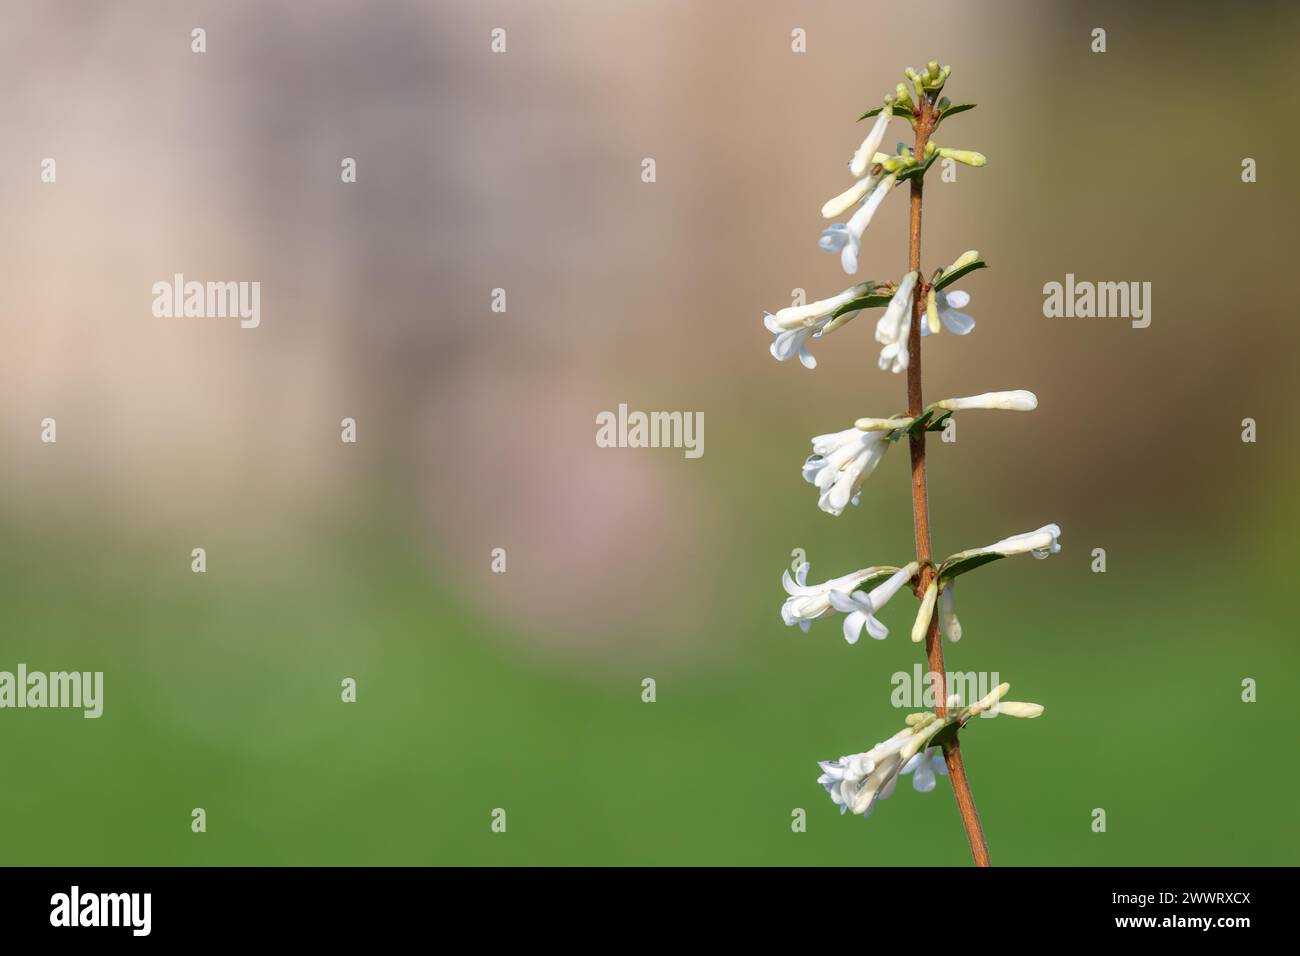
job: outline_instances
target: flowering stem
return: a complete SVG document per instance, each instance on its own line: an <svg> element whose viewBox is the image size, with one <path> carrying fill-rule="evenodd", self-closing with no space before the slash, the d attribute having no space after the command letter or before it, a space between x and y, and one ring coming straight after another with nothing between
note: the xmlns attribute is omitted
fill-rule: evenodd
<svg viewBox="0 0 1300 956"><path fill-rule="evenodd" d="M926 472L926 433L924 429L914 429L909 437L911 463L915 545L920 569L916 592L919 597L926 592L937 572L932 560ZM955 736L943 748L951 782L976 866L991 866L988 848L965 769L958 741ZM907 371L908 415L915 417L922 415L921 323L925 321L925 305L929 288L923 277L919 278L913 300L913 311L907 346L910 359ZM946 716L947 691L938 613L931 616L925 639L926 650L938 716ZM921 229L923 177L917 176L910 179L909 270L919 273L921 268ZM921 160L937 119L937 109L928 95L920 104L915 126L915 156Z"/></svg>

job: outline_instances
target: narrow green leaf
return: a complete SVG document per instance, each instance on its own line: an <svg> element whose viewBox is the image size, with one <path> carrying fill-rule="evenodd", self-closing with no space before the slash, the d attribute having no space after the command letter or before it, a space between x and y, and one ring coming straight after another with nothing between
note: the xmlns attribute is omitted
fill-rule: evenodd
<svg viewBox="0 0 1300 956"><path fill-rule="evenodd" d="M948 116L974 109L977 104L971 103L952 105L942 110L935 125L936 129Z"/></svg>
<svg viewBox="0 0 1300 956"><path fill-rule="evenodd" d="M986 564L1008 556L999 552L963 552L946 559L940 566L939 571L940 587L957 576L968 572Z"/></svg>
<svg viewBox="0 0 1300 956"><path fill-rule="evenodd" d="M895 429L888 434L887 439L891 442L896 442L909 435L918 431L925 429L933 415L933 411L931 410L925 412L906 427Z"/></svg>
<svg viewBox="0 0 1300 956"><path fill-rule="evenodd" d="M869 589L886 580L900 569L896 567L878 567L870 569L872 573L854 588L859 589L864 588Z"/></svg>
<svg viewBox="0 0 1300 956"><path fill-rule="evenodd" d="M946 748L950 744L956 740L958 732L962 727L954 720L934 735L928 743L927 748L933 747Z"/></svg>
<svg viewBox="0 0 1300 956"><path fill-rule="evenodd" d="M952 411L947 411L940 417L935 419L926 426L926 431L941 431L952 415Z"/></svg>
<svg viewBox="0 0 1300 956"><path fill-rule="evenodd" d="M910 120L914 120L914 114L910 108L897 104L893 104L892 109L894 117L901 117ZM877 115L884 109L883 105L868 111L858 118L859 122Z"/></svg>
<svg viewBox="0 0 1300 956"><path fill-rule="evenodd" d="M837 318L847 313L864 309L887 306L892 298L892 294L869 294L853 300L837 308L832 314L832 319Z"/></svg>
<svg viewBox="0 0 1300 956"><path fill-rule="evenodd" d="M943 274L937 283L933 284L936 292L941 291L948 286L969 273L979 269L987 268L987 264L981 259L977 259L963 267Z"/></svg>

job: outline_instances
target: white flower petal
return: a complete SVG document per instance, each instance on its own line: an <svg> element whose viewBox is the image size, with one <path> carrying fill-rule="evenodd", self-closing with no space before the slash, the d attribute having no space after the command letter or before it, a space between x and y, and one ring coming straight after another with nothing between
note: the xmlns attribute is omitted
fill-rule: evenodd
<svg viewBox="0 0 1300 956"><path fill-rule="evenodd" d="M838 223L825 228L819 238L818 247L824 251L831 253L840 251L850 239L847 225Z"/></svg>
<svg viewBox="0 0 1300 956"><path fill-rule="evenodd" d="M944 327L953 334L959 336L968 334L975 326L976 322L969 314L948 308L944 308L939 311L940 319Z"/></svg>
<svg viewBox="0 0 1300 956"><path fill-rule="evenodd" d="M871 161L882 142L889 122L892 117L892 108L886 105L877 116L868 134L850 161L850 172L855 176L862 176L871 165Z"/></svg>

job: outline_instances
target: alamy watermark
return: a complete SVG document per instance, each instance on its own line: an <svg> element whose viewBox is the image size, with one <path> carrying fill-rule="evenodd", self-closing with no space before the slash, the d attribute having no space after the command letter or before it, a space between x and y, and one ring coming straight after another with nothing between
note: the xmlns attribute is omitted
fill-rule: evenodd
<svg viewBox="0 0 1300 956"><path fill-rule="evenodd" d="M257 328L260 324L260 281L186 281L183 274L176 273L171 282L163 280L154 283L151 288L154 298L151 314L159 318L239 318L241 328Z"/></svg>
<svg viewBox="0 0 1300 956"><path fill-rule="evenodd" d="M1104 282L1076 281L1074 274L1066 273L1065 282L1049 281L1043 287L1044 300L1043 315L1049 318L1129 318L1133 328L1147 328L1151 323L1151 282Z"/></svg>
<svg viewBox="0 0 1300 956"><path fill-rule="evenodd" d="M933 671L923 671L921 664L917 662L911 672L900 671L891 675L891 705L901 709L933 709L935 705ZM999 672L950 672L945 675L944 685L947 695L959 695L963 703L968 704L982 699L1001 684ZM998 710L994 708L980 712L981 717L994 716Z"/></svg>
<svg viewBox="0 0 1300 956"><path fill-rule="evenodd" d="M151 892L116 893L83 893L77 885L73 885L68 893L56 893L50 898L51 911L49 920L52 927L129 927L135 937L149 936L151 930Z"/></svg>
<svg viewBox="0 0 1300 956"><path fill-rule="evenodd" d="M99 718L103 711L103 672L52 672L28 671L26 664L18 663L16 672L0 671L0 709L10 708L21 709L31 708L82 709L85 719Z"/></svg>
<svg viewBox="0 0 1300 956"><path fill-rule="evenodd" d="M629 411L625 402L618 405L618 412L602 411L596 415L596 445L602 448L684 448L684 457L691 459L702 457L704 450L704 412L659 411L655 412Z"/></svg>

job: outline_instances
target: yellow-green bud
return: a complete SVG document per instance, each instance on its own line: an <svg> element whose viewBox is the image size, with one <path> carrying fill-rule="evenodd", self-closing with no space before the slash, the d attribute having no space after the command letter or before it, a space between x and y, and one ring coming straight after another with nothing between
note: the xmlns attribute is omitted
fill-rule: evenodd
<svg viewBox="0 0 1300 956"><path fill-rule="evenodd" d="M937 582L932 581L924 594L919 611L912 630L912 642L918 643L924 640L930 624L938 594Z"/></svg>
<svg viewBox="0 0 1300 956"><path fill-rule="evenodd" d="M949 148L939 148L939 154L945 158L950 158L958 162L974 167L981 167L987 164L987 158L981 153L975 151Z"/></svg>
<svg viewBox="0 0 1300 956"><path fill-rule="evenodd" d="M1009 683L1004 682L975 704L968 709L972 715L977 714L990 709L1009 691Z"/></svg>
<svg viewBox="0 0 1300 956"><path fill-rule="evenodd" d="M1044 707L1039 704L1014 701L1001 701L997 704L996 711L1000 714L1022 718L1036 718L1044 712Z"/></svg>
<svg viewBox="0 0 1300 956"><path fill-rule="evenodd" d="M855 427L865 432L890 431L909 426L916 419L904 417L887 419L867 418L861 418L855 421Z"/></svg>
<svg viewBox="0 0 1300 956"><path fill-rule="evenodd" d="M979 260L980 256L977 250L969 250L963 254L948 267L943 271L947 273L956 271Z"/></svg>

